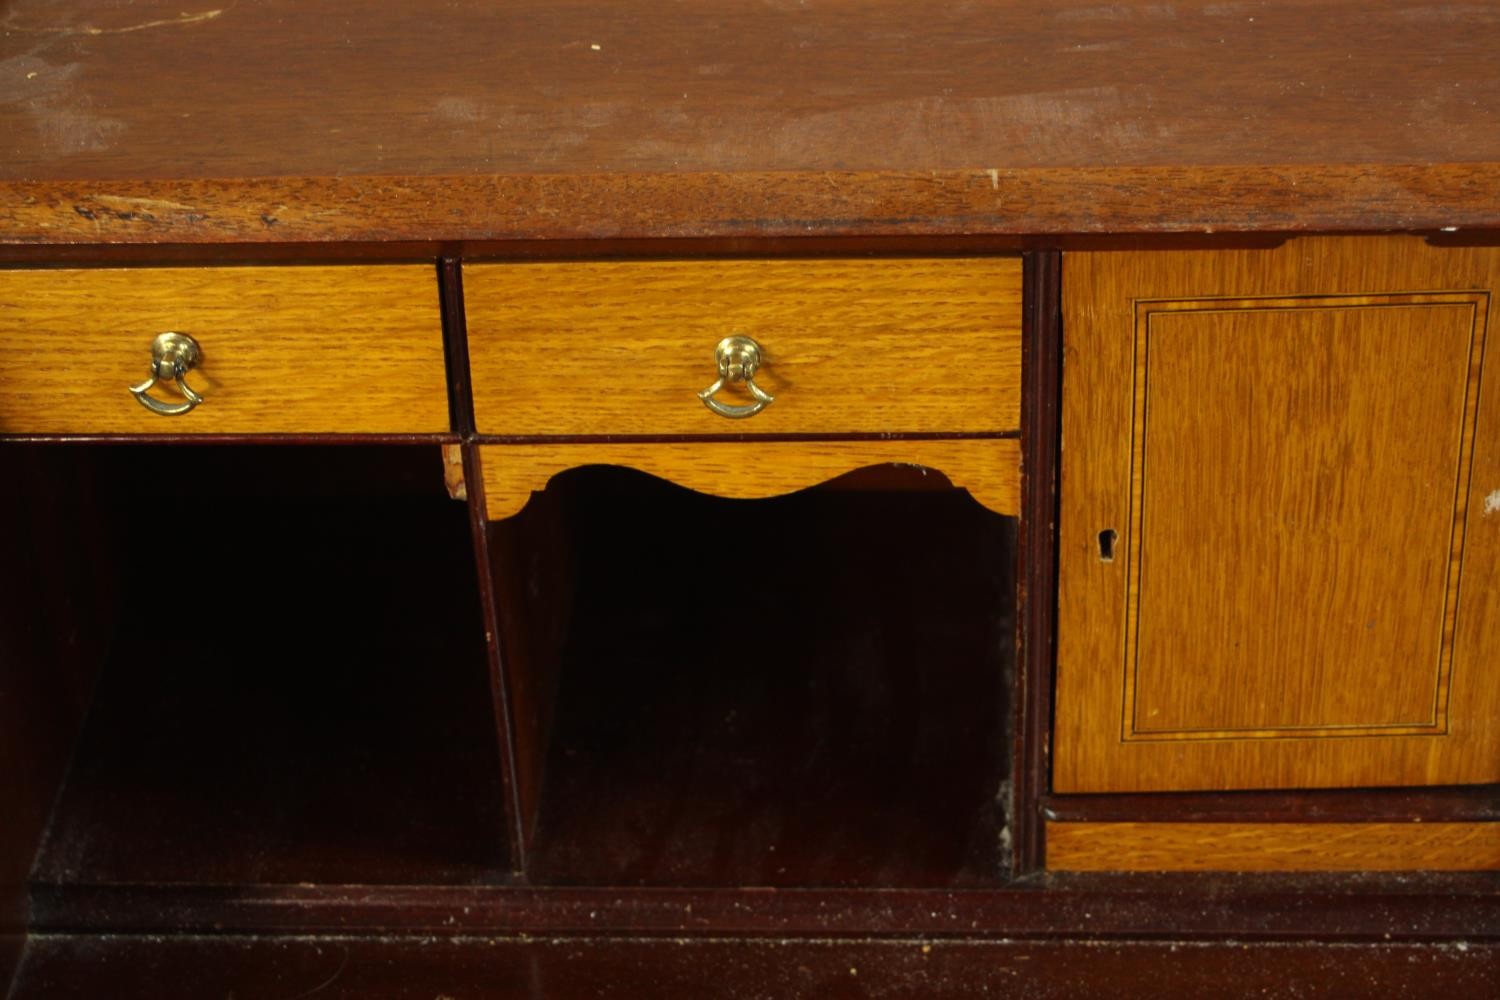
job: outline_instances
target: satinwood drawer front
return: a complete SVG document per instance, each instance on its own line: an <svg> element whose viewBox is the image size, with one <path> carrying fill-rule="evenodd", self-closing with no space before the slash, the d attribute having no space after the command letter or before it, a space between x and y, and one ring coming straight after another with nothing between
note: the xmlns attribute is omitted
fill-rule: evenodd
<svg viewBox="0 0 1500 1000"><path fill-rule="evenodd" d="M449 429L443 342L435 271L428 266L370 266L0 270L0 434L215 434L442 433Z"/></svg>
<svg viewBox="0 0 1500 1000"><path fill-rule="evenodd" d="M490 435L684 435L757 433L1004 432L1019 428L1021 349L1021 267L1018 259L755 260L689 262L468 264L463 272L478 431Z"/></svg>
<svg viewBox="0 0 1500 1000"><path fill-rule="evenodd" d="M1436 249L1416 238L1298 239L1275 251L1075 254L1064 258L1064 383L1054 788L1070 792L1450 784L1500 781L1500 393L1487 373L1487 327L1500 277L1500 250Z"/></svg>

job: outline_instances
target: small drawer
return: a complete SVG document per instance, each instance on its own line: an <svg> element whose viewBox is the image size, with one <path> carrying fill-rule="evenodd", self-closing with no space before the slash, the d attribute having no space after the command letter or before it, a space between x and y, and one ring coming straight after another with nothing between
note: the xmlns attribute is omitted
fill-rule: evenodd
<svg viewBox="0 0 1500 1000"><path fill-rule="evenodd" d="M465 293L477 426L482 434L502 436L920 432L964 433L1013 431L1019 428L1021 365L1021 265L1015 258L487 264L465 266ZM732 368L708 407L699 395L722 378L717 350L726 337L754 343L761 363L752 376L759 399Z"/></svg>
<svg viewBox="0 0 1500 1000"><path fill-rule="evenodd" d="M436 274L427 266L367 266L0 270L0 434L237 434L442 433L450 430ZM192 339L200 356L182 382L203 401L194 407L172 378L171 359L153 364L153 345L168 332ZM132 391L158 374L165 375L138 399Z"/></svg>

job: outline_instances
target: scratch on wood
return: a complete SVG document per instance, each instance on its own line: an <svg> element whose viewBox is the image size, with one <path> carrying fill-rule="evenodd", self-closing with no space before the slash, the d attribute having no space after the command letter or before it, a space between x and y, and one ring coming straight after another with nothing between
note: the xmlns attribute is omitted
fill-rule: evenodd
<svg viewBox="0 0 1500 1000"><path fill-rule="evenodd" d="M349 965L350 957L350 949L344 945L340 962L338 966L326 980L309 990L292 997L291 1000L303 1000L321 992L331 986L338 980Z"/></svg>
<svg viewBox="0 0 1500 1000"><path fill-rule="evenodd" d="M147 209L190 212L194 211L193 206L177 202L157 199L100 194L95 196L93 200L114 208L131 209Z"/></svg>
<svg viewBox="0 0 1500 1000"><path fill-rule="evenodd" d="M184 13L175 18L161 19L120 27L97 27L89 25L73 27L34 27L10 24L5 25L5 31L27 34L42 34L66 36L82 35L87 36L98 36L124 34L159 27L187 25L212 20L221 16L225 11L224 7L199 13Z"/></svg>
<svg viewBox="0 0 1500 1000"><path fill-rule="evenodd" d="M73 204L73 211L79 216L94 221L96 232L100 229L100 218L130 223L136 222L157 223L162 222L195 224L210 218L207 214L183 203L158 199L99 194Z"/></svg>
<svg viewBox="0 0 1500 1000"><path fill-rule="evenodd" d="M445 486L451 499L463 501L467 499L466 481L464 475L461 445L445 444L442 448Z"/></svg>

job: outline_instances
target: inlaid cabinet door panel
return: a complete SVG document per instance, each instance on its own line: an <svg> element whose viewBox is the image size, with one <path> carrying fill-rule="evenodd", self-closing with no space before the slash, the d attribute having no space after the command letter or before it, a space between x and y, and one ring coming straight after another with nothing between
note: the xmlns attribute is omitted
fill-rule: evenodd
<svg viewBox="0 0 1500 1000"><path fill-rule="evenodd" d="M1485 379L1486 328L1500 276L1500 250L1438 249L1412 238L1299 239L1273 251L1072 254L1064 259L1064 377L1059 636L1054 788L1066 792L1449 784L1500 781L1500 474L1500 388Z"/></svg>

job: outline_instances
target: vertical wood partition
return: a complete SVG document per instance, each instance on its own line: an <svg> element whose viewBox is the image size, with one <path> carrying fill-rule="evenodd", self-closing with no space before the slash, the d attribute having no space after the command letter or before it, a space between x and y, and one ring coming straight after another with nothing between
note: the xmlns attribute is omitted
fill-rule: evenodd
<svg viewBox="0 0 1500 1000"><path fill-rule="evenodd" d="M1060 324L1062 255L1054 251L1038 251L1023 256L1022 515L1018 536L1019 636L1015 705L1012 826L1015 838L1014 873L1020 877L1042 870L1045 854L1041 801L1048 789L1054 654L1058 452L1060 425L1059 405L1062 349Z"/></svg>
<svg viewBox="0 0 1500 1000"><path fill-rule="evenodd" d="M485 514L485 496L478 448L472 443L474 422L468 363L467 332L464 309L461 261L455 257L443 257L438 267L452 426L462 439L462 465L485 632L488 666L502 776L512 871L525 874L527 834L521 805L522 781L517 771L513 717L495 594L493 562Z"/></svg>

